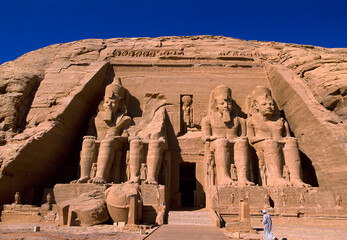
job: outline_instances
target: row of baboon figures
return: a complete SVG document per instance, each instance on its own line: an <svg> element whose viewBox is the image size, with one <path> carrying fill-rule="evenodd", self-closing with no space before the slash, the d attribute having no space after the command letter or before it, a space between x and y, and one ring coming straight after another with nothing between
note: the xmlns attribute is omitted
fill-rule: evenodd
<svg viewBox="0 0 347 240"><path fill-rule="evenodd" d="M262 186L290 186L305 187L310 186L302 181L302 174L300 158L297 142L295 138L290 136L288 124L280 115L268 88L261 86L256 87L250 95L249 102L248 119L239 116L233 103L231 89L223 84L212 90L210 97L208 115L201 120L201 136L205 144L204 152L206 167L206 182L207 186L216 185L255 185L248 179L249 173L249 145L253 146L259 159L258 163ZM167 155L168 149L166 125L167 114L165 109L166 101L164 96L158 93L146 94L142 117L138 119L132 119L128 114L128 91L123 87L119 78L115 78L113 82L106 87L104 99L99 106L97 114L90 121L90 132L94 129L94 133L84 137L80 157L81 177L71 183L84 183L88 182L100 184L108 182L119 182L123 156L126 152L126 169L127 181L131 183L158 184L158 177L163 158ZM188 129L192 126L190 108L192 102L190 97L182 97L182 105L183 119ZM124 146L128 146L130 150L125 149ZM112 172L113 177L109 178Z"/></svg>

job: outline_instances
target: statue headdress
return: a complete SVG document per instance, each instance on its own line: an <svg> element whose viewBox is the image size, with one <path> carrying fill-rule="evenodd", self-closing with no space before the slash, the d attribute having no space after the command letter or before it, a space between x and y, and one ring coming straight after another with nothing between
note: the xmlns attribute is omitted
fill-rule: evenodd
<svg viewBox="0 0 347 240"><path fill-rule="evenodd" d="M209 110L208 114L211 115L213 111L216 111L215 100L216 97L218 96L222 96L225 98L232 98L232 93L230 88L224 85L220 85L213 89L210 95L209 104Z"/></svg>
<svg viewBox="0 0 347 240"><path fill-rule="evenodd" d="M125 90L123 86L122 87L121 79L119 78L114 78L113 82L107 86L106 85L105 94L105 98L113 99L117 96L118 97L124 98L125 92Z"/></svg>
<svg viewBox="0 0 347 240"><path fill-rule="evenodd" d="M105 94L104 99L120 99L122 102L121 107L123 112L126 113L127 113L127 108L129 99L129 95L127 90L122 86L121 78L117 77L115 77L112 83L106 86L105 90Z"/></svg>

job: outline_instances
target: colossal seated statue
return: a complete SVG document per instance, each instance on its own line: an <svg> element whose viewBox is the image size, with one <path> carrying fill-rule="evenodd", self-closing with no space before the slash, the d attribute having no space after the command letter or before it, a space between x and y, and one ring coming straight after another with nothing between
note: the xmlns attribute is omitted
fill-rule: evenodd
<svg viewBox="0 0 347 240"><path fill-rule="evenodd" d="M231 95L231 89L224 85L220 85L211 92L210 98L209 115L202 120L202 129L203 139L208 146L206 149L210 151L204 153L210 156L207 158L211 159L211 152L215 160L217 184L220 185L232 185L233 183L230 172L230 166L234 163L237 170L237 181L238 185L252 185L254 184L247 179L248 163L248 144L245 130L246 132L245 120L237 115L237 111L233 106ZM212 170L210 174L214 175ZM213 162L208 165L212 166ZM213 178L215 176L209 176Z"/></svg>
<svg viewBox="0 0 347 240"><path fill-rule="evenodd" d="M146 94L145 99L145 104L142 116L139 123L129 129L130 137L130 153L129 157L130 173L130 183L140 183L140 174L141 164L146 162L147 166L147 175L144 183L149 184L158 184L158 177L163 157L163 152L167 149L166 134L166 128L165 123L167 114L165 106L166 104L166 100L162 94L156 93L151 94Z"/></svg>
<svg viewBox="0 0 347 240"><path fill-rule="evenodd" d="M114 179L119 179L120 169L120 164L123 145L127 140L128 135L126 129L131 125L132 121L131 117L127 116L127 108L126 104L127 100L127 91L123 87L119 78L115 78L113 82L106 87L103 101L99 106L99 110L96 116L92 118L89 131L94 133L96 128L96 136L92 135L85 136L83 139L82 148L80 156L80 161L81 175L79 179L71 182L72 183L84 183L89 182L101 184L109 181L118 181ZM109 175L112 165L115 166L115 176L111 177L111 180ZM92 179L90 179L92 167L96 161L96 170Z"/></svg>
<svg viewBox="0 0 347 240"><path fill-rule="evenodd" d="M299 187L305 187L310 185L304 183L301 179L301 165L299 152L296 138L290 136L288 123L281 117L279 111L276 111L275 105L269 89L262 86L258 86L253 90L249 99L250 105L249 117L247 120L247 133L250 144L255 148L259 161L260 174L263 186L284 186L293 185ZM283 175L283 167L285 163L286 167L286 180Z"/></svg>

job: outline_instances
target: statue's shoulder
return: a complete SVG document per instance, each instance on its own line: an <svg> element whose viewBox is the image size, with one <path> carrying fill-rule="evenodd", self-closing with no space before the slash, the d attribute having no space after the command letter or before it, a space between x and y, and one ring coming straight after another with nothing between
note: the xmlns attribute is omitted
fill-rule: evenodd
<svg viewBox="0 0 347 240"><path fill-rule="evenodd" d="M246 124L249 125L253 125L255 120L254 116L253 115L249 117L246 119Z"/></svg>
<svg viewBox="0 0 347 240"><path fill-rule="evenodd" d="M211 121L211 116L206 116L202 118L202 124L205 123L210 123Z"/></svg>

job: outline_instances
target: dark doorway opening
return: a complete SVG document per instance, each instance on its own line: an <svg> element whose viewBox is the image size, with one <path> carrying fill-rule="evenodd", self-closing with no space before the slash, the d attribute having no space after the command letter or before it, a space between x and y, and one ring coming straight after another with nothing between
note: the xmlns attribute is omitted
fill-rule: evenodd
<svg viewBox="0 0 347 240"><path fill-rule="evenodd" d="M181 206L184 207L194 207L194 193L196 189L196 179L195 175L196 169L195 163L181 163L180 167L180 171L179 178L180 179L179 186L180 191L181 195Z"/></svg>

